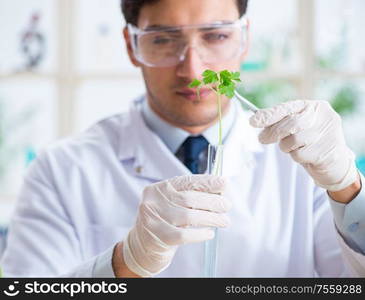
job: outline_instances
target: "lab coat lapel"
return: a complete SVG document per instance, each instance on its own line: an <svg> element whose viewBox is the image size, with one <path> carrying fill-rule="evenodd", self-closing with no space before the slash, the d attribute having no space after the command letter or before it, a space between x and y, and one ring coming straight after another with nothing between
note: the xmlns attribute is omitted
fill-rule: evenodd
<svg viewBox="0 0 365 300"><path fill-rule="evenodd" d="M176 176L191 174L189 170L184 166L168 148L157 135L146 126L141 113L141 100L134 102L131 109L129 126L124 127L122 134L121 141L124 145L120 147L119 155L120 159L134 159L134 164L135 176L147 178L158 181L164 180Z"/></svg>

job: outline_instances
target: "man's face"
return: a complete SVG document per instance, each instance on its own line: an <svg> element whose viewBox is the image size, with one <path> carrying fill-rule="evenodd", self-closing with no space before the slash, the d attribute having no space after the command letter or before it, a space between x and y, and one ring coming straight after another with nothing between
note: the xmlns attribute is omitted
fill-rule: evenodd
<svg viewBox="0 0 365 300"><path fill-rule="evenodd" d="M193 132L195 128L207 128L217 120L217 104L216 95L210 90L202 90L199 100L193 90L187 88L188 84L195 78L200 79L203 71L207 69L218 71L226 69L233 71L238 71L244 55L237 56L232 59L211 64L204 63L194 47L187 48L185 59L175 66L171 67L149 67L139 63L134 58L128 46L132 62L136 65L141 67L146 85L148 100L152 109L163 119L177 127ZM160 0L151 5L146 5L141 9L138 21L138 28L143 29L153 25L174 26L207 24L219 21L236 21L239 17L236 0ZM223 97L222 102L223 114L228 110L230 99Z"/></svg>

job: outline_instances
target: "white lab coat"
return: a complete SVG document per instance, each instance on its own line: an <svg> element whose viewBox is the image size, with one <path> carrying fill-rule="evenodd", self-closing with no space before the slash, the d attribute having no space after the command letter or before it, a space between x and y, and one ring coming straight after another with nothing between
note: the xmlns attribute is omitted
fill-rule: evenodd
<svg viewBox="0 0 365 300"><path fill-rule="evenodd" d="M134 223L143 188L149 184L179 175L189 174L189 170L171 153L159 137L146 127L140 112L141 100L134 102L129 112L107 118L76 137L61 141L51 147L32 164L24 184L10 228L8 246L2 261L5 276L57 276L67 273L73 276L87 277L100 275L95 270L95 265L102 252L111 250L117 242L124 239ZM239 109L237 118L224 148L223 174L229 179L226 195L234 203L230 214L232 223L229 228L220 230L218 268L217 273L219 277L246 277L349 276L351 271L364 276L365 257L351 250L342 240L336 230L325 190L315 186L312 180L301 166L292 161L290 156L281 152L277 145L262 146L257 139L257 131L248 125L248 115ZM158 276L164 277L198 277L202 275L204 256L204 243L180 246L170 266Z"/></svg>

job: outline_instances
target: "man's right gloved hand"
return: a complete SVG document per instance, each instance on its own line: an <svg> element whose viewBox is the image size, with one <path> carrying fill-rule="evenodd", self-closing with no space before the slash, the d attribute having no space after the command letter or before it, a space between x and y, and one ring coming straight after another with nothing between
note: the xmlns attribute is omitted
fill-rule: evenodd
<svg viewBox="0 0 365 300"><path fill-rule="evenodd" d="M125 263L131 271L143 277L150 277L159 273L168 267L179 245L208 240L214 238L214 231L212 227L226 227L229 223L229 219L225 214L231 207L230 201L222 196L226 183L224 177L208 175L188 175L177 177L148 186L144 189L142 201L139 207L136 223L123 242L123 254Z"/></svg>

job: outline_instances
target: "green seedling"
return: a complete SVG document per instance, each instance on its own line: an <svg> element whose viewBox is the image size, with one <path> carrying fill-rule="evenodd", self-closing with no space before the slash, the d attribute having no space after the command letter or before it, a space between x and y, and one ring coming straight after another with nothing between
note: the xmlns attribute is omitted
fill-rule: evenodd
<svg viewBox="0 0 365 300"><path fill-rule="evenodd" d="M219 125L219 131L218 146L222 146L222 119L221 96L224 95L230 99L234 96L234 94L236 83L241 81L239 72L232 72L225 70L218 72L210 70L205 70L202 74L202 80L195 79L189 84L189 88L196 88L197 96L200 100L199 90L204 86L209 88L216 94ZM207 276L214 276L215 272L217 245L218 241L217 237L218 233L217 228L215 228L215 239L206 242L205 249L206 253L205 262L205 272ZM214 155L213 163L213 167L210 171L212 175L222 175L222 168L223 158L222 147L217 147L217 151ZM210 161L208 158L208 164Z"/></svg>
<svg viewBox="0 0 365 300"><path fill-rule="evenodd" d="M222 115L221 100L221 96L224 95L230 99L234 96L235 87L237 82L241 82L240 77L240 72L232 72L225 70L218 72L213 71L208 69L202 73L202 80L195 79L189 84L189 88L196 88L198 98L200 98L199 90L204 86L209 88L216 94L217 98L218 117L219 123L219 134L218 145L222 145Z"/></svg>

